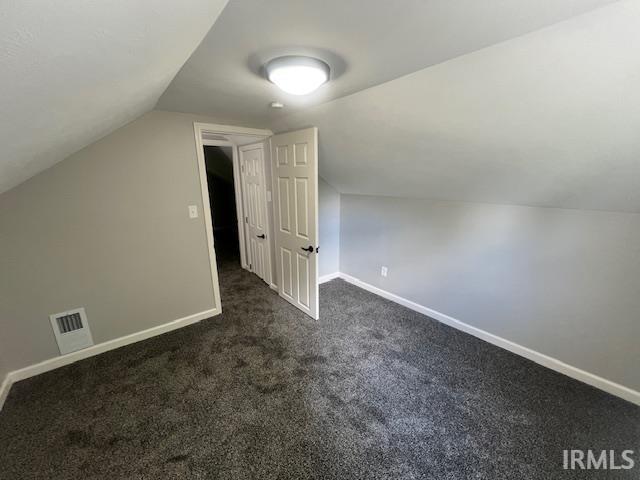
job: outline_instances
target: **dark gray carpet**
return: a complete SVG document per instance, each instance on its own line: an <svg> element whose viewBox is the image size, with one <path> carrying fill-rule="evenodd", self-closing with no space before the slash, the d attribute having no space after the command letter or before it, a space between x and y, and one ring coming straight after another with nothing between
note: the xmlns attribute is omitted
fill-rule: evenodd
<svg viewBox="0 0 640 480"><path fill-rule="evenodd" d="M640 449L640 408L536 365L339 280L321 286L321 321L312 321L280 298L255 276L227 263L220 268L224 314L193 326L87 360L16 384L0 416L0 478L5 479L389 479L487 479L638 478L639 470L609 472L595 471L564 472L561 467L564 448Z"/></svg>

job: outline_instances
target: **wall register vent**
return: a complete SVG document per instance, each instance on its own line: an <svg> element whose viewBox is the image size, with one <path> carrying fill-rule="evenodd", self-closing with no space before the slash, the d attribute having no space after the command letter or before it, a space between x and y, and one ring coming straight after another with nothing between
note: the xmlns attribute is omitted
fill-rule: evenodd
<svg viewBox="0 0 640 480"><path fill-rule="evenodd" d="M94 345L91 333L84 308L76 309L56 314L50 315L50 320L59 349L61 354L67 354Z"/></svg>

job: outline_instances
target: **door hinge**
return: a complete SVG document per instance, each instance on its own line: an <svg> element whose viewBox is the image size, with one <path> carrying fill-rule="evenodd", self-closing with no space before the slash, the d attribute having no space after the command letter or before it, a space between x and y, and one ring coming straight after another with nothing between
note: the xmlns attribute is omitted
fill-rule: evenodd
<svg viewBox="0 0 640 480"><path fill-rule="evenodd" d="M315 250L316 250L316 253L319 253L319 246L317 246Z"/></svg>
<svg viewBox="0 0 640 480"><path fill-rule="evenodd" d="M245 217L245 223L248 223L248 217Z"/></svg>

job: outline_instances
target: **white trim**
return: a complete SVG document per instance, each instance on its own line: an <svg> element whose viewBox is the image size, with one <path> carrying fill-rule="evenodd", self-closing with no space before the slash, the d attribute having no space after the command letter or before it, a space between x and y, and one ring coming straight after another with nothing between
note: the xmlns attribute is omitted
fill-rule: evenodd
<svg viewBox="0 0 640 480"><path fill-rule="evenodd" d="M638 405L640 405L640 392L567 364L559 360L480 329L467 324L459 320L367 283L347 274L340 272L339 277L350 283L436 320L516 354L548 368Z"/></svg>
<svg viewBox="0 0 640 480"><path fill-rule="evenodd" d="M231 125L215 124L198 122L194 122L194 128L203 132L215 134L227 134L250 135L261 137L268 137L274 134L272 131L267 129L259 129L237 126Z"/></svg>
<svg viewBox="0 0 640 480"><path fill-rule="evenodd" d="M277 292L278 292L278 286L274 283L272 283L269 285L271 289Z"/></svg>
<svg viewBox="0 0 640 480"><path fill-rule="evenodd" d="M216 258L214 245L212 221L210 207L206 166L204 154L204 147L202 141L202 131L197 125L199 124L194 124L194 130L200 185L201 191L202 209L204 217L206 239L209 259L212 287L214 307L217 311L221 312L222 308L219 287Z"/></svg>
<svg viewBox="0 0 640 480"><path fill-rule="evenodd" d="M223 140L215 140L202 138L202 145L205 146L216 146L220 147L224 146L229 147L233 147L234 145L232 142Z"/></svg>
<svg viewBox="0 0 640 480"><path fill-rule="evenodd" d="M2 409L5 401L9 394L13 381L11 380L10 373L7 373L0 386L0 412Z"/></svg>
<svg viewBox="0 0 640 480"><path fill-rule="evenodd" d="M9 391L10 387L15 382L29 378L96 355L144 340L196 323L221 313L220 311L214 308L168 322L164 324L98 344L88 348L52 358L36 364L17 370L8 373L0 389L0 411Z"/></svg>
<svg viewBox="0 0 640 480"><path fill-rule="evenodd" d="M321 284L325 283L337 278L340 278L341 275L340 272L336 272L324 275L323 275L319 277L318 283Z"/></svg>
<svg viewBox="0 0 640 480"><path fill-rule="evenodd" d="M567 364L556 359L469 325L454 318L374 286L342 272L321 276L321 283L340 278L356 286L455 328L526 358L546 367L636 404L640 406L640 392L634 390ZM92 347L48 360L7 374L0 386L0 409L1 411L13 383L120 347L141 341L170 331L178 329L211 317L220 313L215 308L169 322L165 324L99 344ZM271 288L277 292L278 288L275 284L270 284Z"/></svg>
<svg viewBox="0 0 640 480"><path fill-rule="evenodd" d="M268 253L267 251L268 267L267 279L266 281L270 286L273 282L273 277L272 273L273 269L272 261L276 258L272 258L272 254L275 250L275 240L272 234L271 215L269 215L269 210L273 215L272 207L273 203L268 201L267 191L272 187L267 185L266 176L267 161L269 162L269 168L271 172L270 160L271 162L270 150L268 154L269 158L267 159L267 144L266 139L261 142L263 164L262 169L263 195L264 209L267 241Z"/></svg>
<svg viewBox="0 0 640 480"><path fill-rule="evenodd" d="M234 191L236 206L236 210L238 226L240 259L242 268L251 271L248 257L250 253L246 239L248 237L247 228L247 224L245 220L245 208L244 189L242 183L242 169L238 147L233 145L233 152L232 159L233 163Z"/></svg>

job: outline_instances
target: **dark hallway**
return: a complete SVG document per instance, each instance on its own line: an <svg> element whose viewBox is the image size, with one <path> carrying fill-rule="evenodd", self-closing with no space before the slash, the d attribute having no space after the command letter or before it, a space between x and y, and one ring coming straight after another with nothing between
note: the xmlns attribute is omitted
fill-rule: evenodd
<svg viewBox="0 0 640 480"><path fill-rule="evenodd" d="M211 213L216 254L218 268L223 263L240 263L239 241L233 170L232 147L204 146Z"/></svg>

